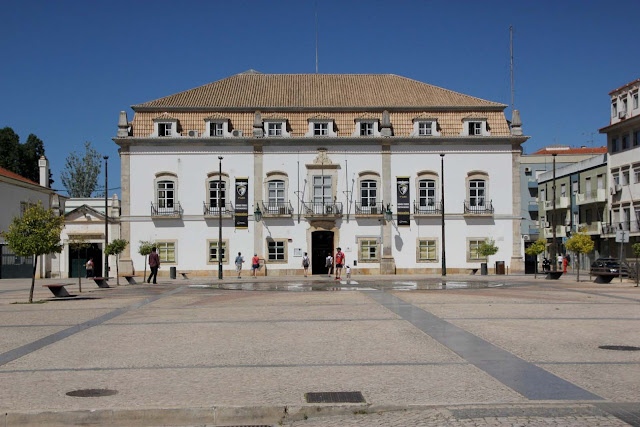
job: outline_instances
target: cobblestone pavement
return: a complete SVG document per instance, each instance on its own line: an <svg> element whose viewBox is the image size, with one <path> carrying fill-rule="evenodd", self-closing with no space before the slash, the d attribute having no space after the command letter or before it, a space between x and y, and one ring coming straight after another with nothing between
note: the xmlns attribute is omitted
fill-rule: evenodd
<svg viewBox="0 0 640 427"><path fill-rule="evenodd" d="M100 289L85 280L81 298L53 300L42 284L74 281L42 280L37 282L35 298L43 304L14 304L27 299L29 280L0 280L0 426L11 425L11 417L35 424L54 424L48 414L73 416L55 425L83 423L77 411L88 411L102 421L93 424L131 425L135 411L146 411L141 425L169 425L206 424L229 425L284 424L293 426L406 425L626 425L640 425L640 403L640 351L612 351L600 346L640 346L640 291L631 283L598 285L588 282L535 280L521 275L500 278L450 277L444 286L440 277L355 278L351 283L295 278L261 279L257 286L248 278L222 289L215 279L161 280L158 286L143 284ZM327 415L295 421L280 414L284 407L295 408L298 415L316 408L305 401L305 392L360 391L366 402L355 409L395 407L406 411L383 410L369 414ZM91 398L70 397L67 392L85 389L112 389L116 394ZM69 292L80 296L76 284L69 285ZM173 410L171 421L152 418L166 416Z"/></svg>

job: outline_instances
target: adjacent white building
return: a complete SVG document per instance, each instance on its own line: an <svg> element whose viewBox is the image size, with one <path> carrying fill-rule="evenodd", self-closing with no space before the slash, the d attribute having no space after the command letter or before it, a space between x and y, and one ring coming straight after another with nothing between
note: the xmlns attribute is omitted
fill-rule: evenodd
<svg viewBox="0 0 640 427"><path fill-rule="evenodd" d="M324 258L341 246L354 274L399 273L441 273L443 246L446 242L446 264L448 273L465 272L483 262L476 249L484 239L494 239L500 251L488 261L500 260L517 272L523 270L520 228L520 145L525 141L518 116L510 126L503 113L506 106L394 75L263 74L252 71L132 107L135 113L131 123L122 111L114 140L120 148L122 201L121 236L132 242L121 258L120 272L143 271L145 258L138 254L139 241L154 241L159 250L165 275L169 266L197 275L217 275L219 222L221 214L223 270L232 270L236 253L240 251L248 261L255 252L263 261L262 275L302 275L302 253L310 254L313 274L326 273ZM446 233L442 239L442 207Z"/></svg>
<svg viewBox="0 0 640 427"><path fill-rule="evenodd" d="M640 79L637 79L609 93L611 105L611 113L610 124L599 131L607 135L609 180L608 203L610 211L610 225L605 228L605 232L613 246L610 251L611 255L618 256L619 252L618 246L613 238L618 230L623 230L631 235L630 241L625 246L624 252L626 257L634 257L631 250L631 245L640 241L640 106L639 101Z"/></svg>

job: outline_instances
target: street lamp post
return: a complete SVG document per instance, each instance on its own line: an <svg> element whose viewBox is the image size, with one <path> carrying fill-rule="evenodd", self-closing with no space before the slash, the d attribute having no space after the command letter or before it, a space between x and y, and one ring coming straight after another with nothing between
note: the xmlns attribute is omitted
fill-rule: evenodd
<svg viewBox="0 0 640 427"><path fill-rule="evenodd" d="M222 208L221 203L222 179L221 181L222 171L221 164L223 157L219 155L219 174L218 185L217 202L219 214L218 217L219 232L218 241L218 250L217 248L218 256L218 278L220 281L223 277L222 268Z"/></svg>
<svg viewBox="0 0 640 427"><path fill-rule="evenodd" d="M105 155L103 158L105 161L105 184L104 195L105 217L105 230L104 259L104 277L107 278L109 277L109 267L108 256L106 253L106 248L108 244L109 237L108 236L108 217L109 219L108 210L108 159L109 157Z"/></svg>
<svg viewBox="0 0 640 427"><path fill-rule="evenodd" d="M441 160L441 230L442 250L441 254L442 262L442 276L447 276L446 265L445 237L445 204L444 181L444 158L445 154L440 154Z"/></svg>
<svg viewBox="0 0 640 427"><path fill-rule="evenodd" d="M557 256L557 238L555 221L556 211L556 153L552 153L553 165L553 170L552 193L552 214L551 218L552 234L551 257L551 261L553 265L553 271L556 272L558 267Z"/></svg>

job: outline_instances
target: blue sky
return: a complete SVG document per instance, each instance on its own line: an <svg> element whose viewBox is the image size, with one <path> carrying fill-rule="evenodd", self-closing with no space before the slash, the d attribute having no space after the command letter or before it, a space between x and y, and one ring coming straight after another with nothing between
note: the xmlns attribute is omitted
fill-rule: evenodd
<svg viewBox="0 0 640 427"><path fill-rule="evenodd" d="M318 3L320 73L393 73L485 99L509 104L509 25L515 27L515 105L521 112L524 132L532 138L523 146L527 154L547 144L604 145L606 139L596 131L609 123L609 91L640 77L640 67L635 20L640 13L640 1L342 1L338 0L260 1L24 1L2 2L3 24L0 28L0 127L11 126L24 140L32 132L44 140L57 188L62 188L59 176L69 152L83 149L84 141L91 141L100 152L110 156L109 187L120 187L117 147L110 139L116 134L118 113L125 108L132 119L130 106L201 85L252 68L265 73L311 73L315 71L315 7Z"/></svg>

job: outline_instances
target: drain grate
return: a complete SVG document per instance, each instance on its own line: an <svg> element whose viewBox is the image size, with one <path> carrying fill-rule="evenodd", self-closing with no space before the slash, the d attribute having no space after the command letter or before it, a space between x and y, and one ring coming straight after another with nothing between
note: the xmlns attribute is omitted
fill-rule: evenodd
<svg viewBox="0 0 640 427"><path fill-rule="evenodd" d="M600 349L610 350L623 351L640 351L640 347L631 346L613 345L605 345L603 346L599 346Z"/></svg>
<svg viewBox="0 0 640 427"><path fill-rule="evenodd" d="M305 396L307 403L366 403L365 399L360 391L356 391L352 392L314 392L306 393Z"/></svg>
<svg viewBox="0 0 640 427"><path fill-rule="evenodd" d="M111 396L119 393L115 390L107 389L82 389L78 390L71 391L66 393L67 396L76 397L100 397Z"/></svg>

